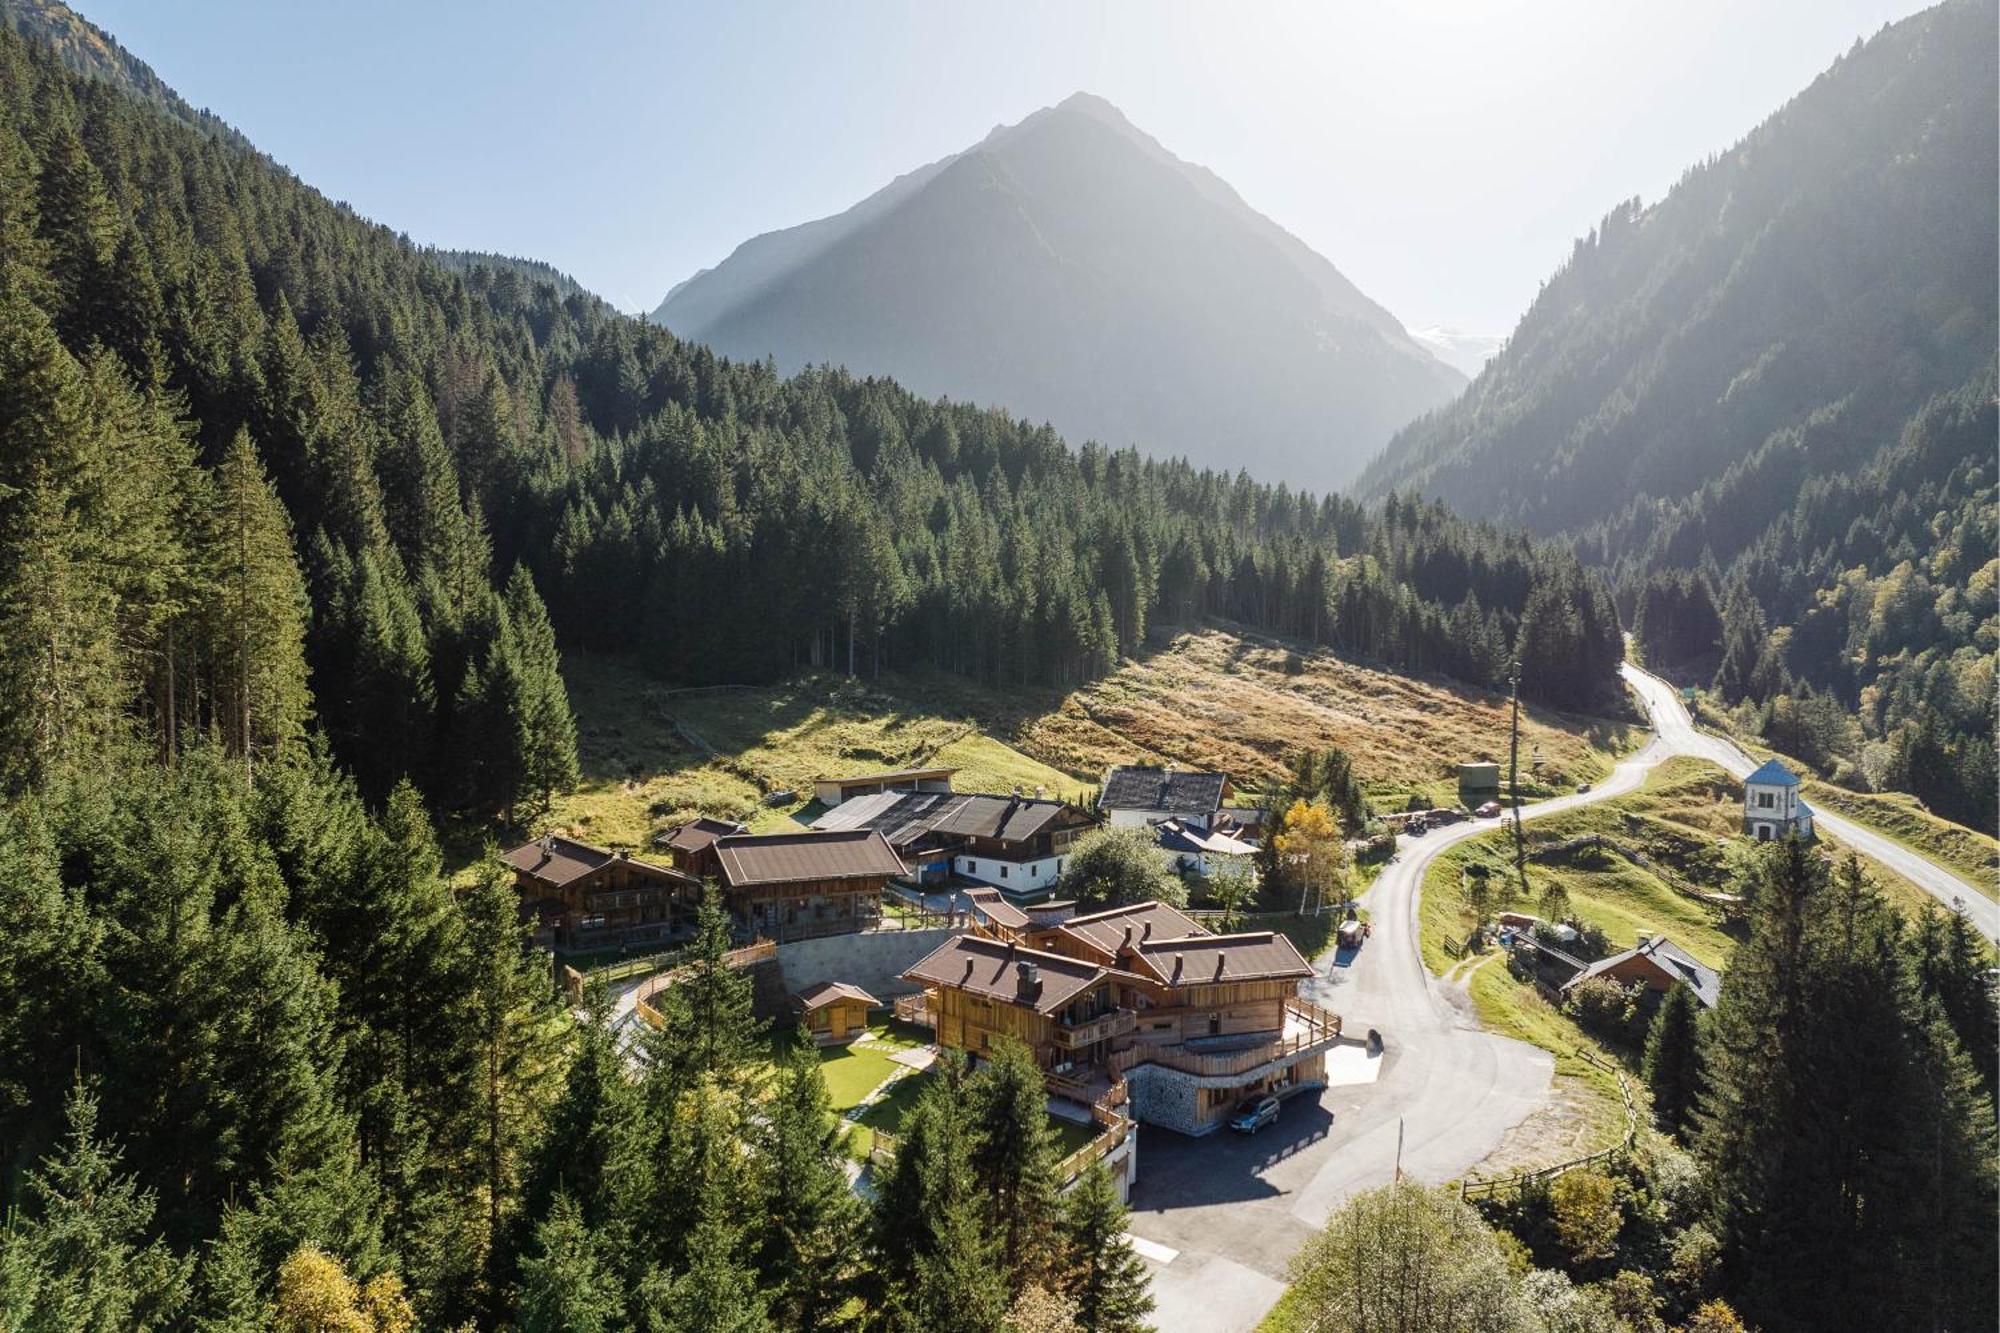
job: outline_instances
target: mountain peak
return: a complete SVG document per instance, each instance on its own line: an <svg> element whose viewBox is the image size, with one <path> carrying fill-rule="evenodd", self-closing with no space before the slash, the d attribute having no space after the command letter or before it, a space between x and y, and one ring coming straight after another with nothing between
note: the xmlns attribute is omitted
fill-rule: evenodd
<svg viewBox="0 0 2000 1333"><path fill-rule="evenodd" d="M1073 439L1093 439L1327 489L1343 484L1396 427L1450 398L1464 380L1314 251L1246 204L1214 174L1175 156L1099 95L1081 91L992 132L972 148L906 174L842 214L750 239L717 268L682 283L655 312L655 320L730 357L774 359L786 372L821 362L894 377L920 393L980 402L1051 423Z"/></svg>

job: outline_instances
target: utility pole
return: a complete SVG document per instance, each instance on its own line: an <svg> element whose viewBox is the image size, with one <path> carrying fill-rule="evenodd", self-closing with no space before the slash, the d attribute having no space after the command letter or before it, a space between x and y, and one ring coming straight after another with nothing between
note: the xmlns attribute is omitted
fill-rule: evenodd
<svg viewBox="0 0 2000 1333"><path fill-rule="evenodd" d="M1513 806L1513 820L1516 872L1520 891L1525 898L1528 892L1528 884L1525 873L1525 852L1521 808L1518 792L1518 759L1520 716L1519 689L1520 665L1518 658L1510 663L1509 674L1511 713L1509 779L1509 796Z"/></svg>

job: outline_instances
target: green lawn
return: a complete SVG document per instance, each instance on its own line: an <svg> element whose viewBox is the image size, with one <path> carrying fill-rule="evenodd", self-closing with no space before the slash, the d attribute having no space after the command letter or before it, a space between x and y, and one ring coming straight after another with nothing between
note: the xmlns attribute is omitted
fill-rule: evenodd
<svg viewBox="0 0 2000 1333"><path fill-rule="evenodd" d="M886 1052L876 1047L850 1044L822 1048L819 1053L829 1097L835 1110L843 1113L855 1106L900 1067Z"/></svg>

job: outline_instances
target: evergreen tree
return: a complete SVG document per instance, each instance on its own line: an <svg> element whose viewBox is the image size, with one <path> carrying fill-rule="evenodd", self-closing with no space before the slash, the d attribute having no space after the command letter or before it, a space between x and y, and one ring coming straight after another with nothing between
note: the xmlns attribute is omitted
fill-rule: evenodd
<svg viewBox="0 0 2000 1333"><path fill-rule="evenodd" d="M763 1204L759 1243L759 1264L775 1321L785 1328L813 1333L845 1326L848 1302L857 1294L861 1214L843 1168L839 1121L833 1117L816 1049L801 1039L792 1044L763 1128Z"/></svg>
<svg viewBox="0 0 2000 1333"><path fill-rule="evenodd" d="M1678 983L1671 988L1654 1016L1645 1045L1643 1072L1652 1097L1654 1116L1661 1130L1680 1136L1692 1127L1701 1087L1702 1071L1698 1027L1699 1008L1689 987Z"/></svg>
<svg viewBox="0 0 2000 1333"><path fill-rule="evenodd" d="M622 1327L625 1301L612 1265L604 1259L601 1238L588 1224L580 1207L565 1193L557 1193L536 1228L531 1254L523 1262L519 1323L522 1333L606 1333Z"/></svg>
<svg viewBox="0 0 2000 1333"><path fill-rule="evenodd" d="M1064 1201L1061 1232L1065 1258L1064 1287L1076 1302L1076 1325L1086 1333L1141 1333L1149 1327L1145 1317L1154 1309L1148 1275L1126 1233L1127 1208L1118 1199L1107 1168L1099 1161L1086 1170Z"/></svg>
<svg viewBox="0 0 2000 1333"><path fill-rule="evenodd" d="M526 566L517 565L506 587L506 625L513 636L521 683L516 699L518 713L514 721L519 757L519 792L539 809L555 794L575 787L579 777L575 724L560 671L560 661L553 628Z"/></svg>
<svg viewBox="0 0 2000 1333"><path fill-rule="evenodd" d="M999 1259L1008 1278L1010 1300L1028 1284L1045 1281L1056 1263L1058 1168L1055 1133L1048 1122L1046 1079L1028 1049L1017 1040L1001 1040L967 1084L972 1124L971 1166L974 1179L991 1208L991 1233L998 1241Z"/></svg>
<svg viewBox="0 0 2000 1333"><path fill-rule="evenodd" d="M207 610L207 658L217 679L217 721L228 748L251 773L258 761L279 752L302 734L312 710L303 647L308 608L304 585L292 551L288 519L262 468L247 433L236 433L218 471L209 552L216 574L213 598Z"/></svg>
<svg viewBox="0 0 2000 1333"><path fill-rule="evenodd" d="M734 947L733 930L720 888L709 883L697 912L696 933L679 968L679 980L657 997L662 1023L650 1039L652 1078L671 1101L706 1075L734 1086L742 1086L755 1080L754 1060L761 1026L752 1013L752 986L748 975L730 966L726 958Z"/></svg>
<svg viewBox="0 0 2000 1333"><path fill-rule="evenodd" d="M119 1174L119 1151L98 1136L96 1099L79 1083L67 1098L67 1137L60 1151L27 1179L28 1217L13 1217L0 1235L0 1325L24 1333L111 1333L169 1327L188 1299L193 1263L151 1236L155 1199L129 1176Z"/></svg>

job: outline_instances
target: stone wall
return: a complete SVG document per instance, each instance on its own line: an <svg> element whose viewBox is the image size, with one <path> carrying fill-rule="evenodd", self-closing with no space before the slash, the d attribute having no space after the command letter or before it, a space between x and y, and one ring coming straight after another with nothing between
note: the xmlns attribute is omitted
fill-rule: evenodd
<svg viewBox="0 0 2000 1333"><path fill-rule="evenodd" d="M857 985L886 1003L897 995L911 993L919 988L901 979L901 973L953 935L965 933L962 928L939 928L904 931L882 931L839 935L780 944L777 950L783 985L789 995L821 981L838 981Z"/></svg>

